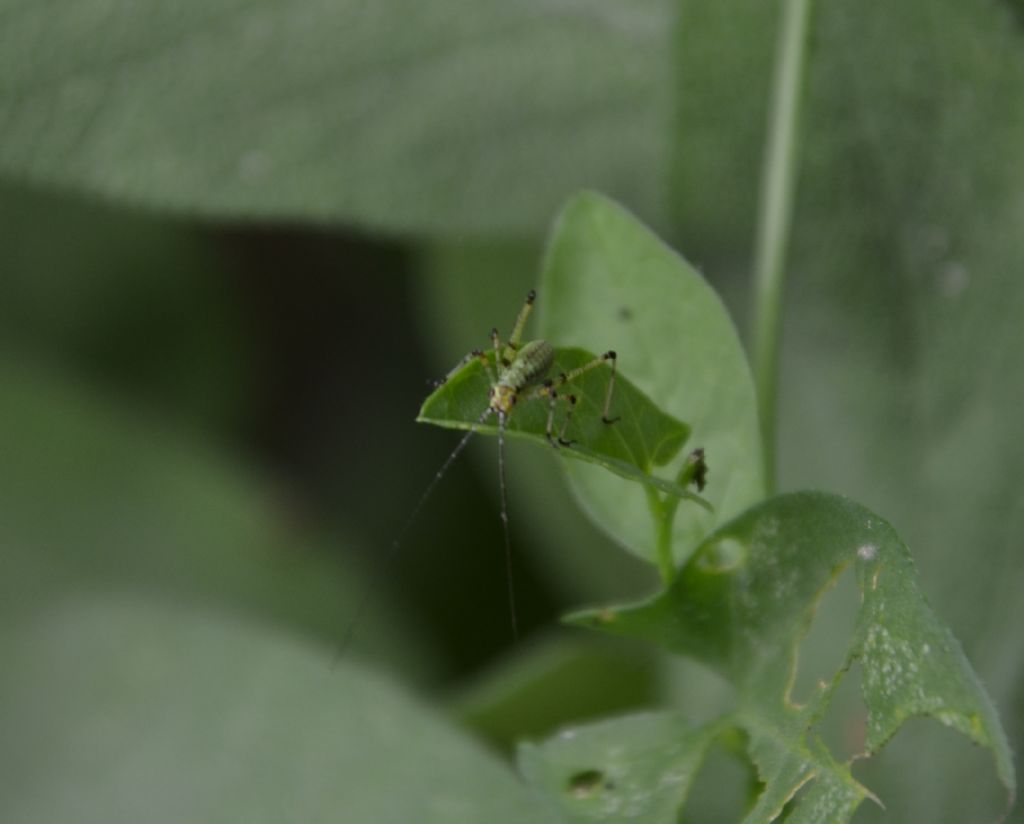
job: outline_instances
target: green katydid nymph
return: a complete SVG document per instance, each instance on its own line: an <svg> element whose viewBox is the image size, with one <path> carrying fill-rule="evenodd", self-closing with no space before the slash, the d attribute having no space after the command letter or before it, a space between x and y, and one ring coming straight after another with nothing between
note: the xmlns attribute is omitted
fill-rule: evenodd
<svg viewBox="0 0 1024 824"><path fill-rule="evenodd" d="M547 438L553 447L572 446L572 441L565 438L577 399L573 394L559 395L559 389L590 370L609 363L611 371L605 395L602 417L603 424L611 425L619 419L608 417L614 389L617 356L614 351L609 351L587 363L553 378L547 377L556 359L554 347L547 341L540 339L522 343L522 334L536 298L536 292L531 289L518 315L507 343L503 346L497 328L492 328L491 335L494 358L494 369L483 350L472 350L437 385L442 384L476 358L482 363L491 384L488 406L453 451L426 492L425 497L468 442L478 427L495 414L498 420L499 478L501 502L500 512L504 537L510 609L513 635L518 635L512 573L512 558L508 522L507 490L505 467L505 430L507 421L517 404L535 399L545 399L549 405L546 427ZM556 436L554 429L555 414L559 399L568 402L567 413Z"/></svg>
<svg viewBox="0 0 1024 824"><path fill-rule="evenodd" d="M612 368L607 388L602 416L604 424L613 424L617 419L608 417L614 388L617 357L615 351L609 351L591 361L555 378L547 377L554 363L555 351L552 345L543 339L521 343L522 334L536 298L536 292L531 289L517 318L507 343L503 347L497 328L492 329L491 334L496 373L483 349L474 350L464 357L437 385L441 385L474 359L480 360L490 380L491 386L489 404L478 422L482 423L493 414L497 415L499 423L499 437L503 432L505 423L517 403L532 399L547 399L550 405L546 432L549 442L554 446L568 446L572 443L564 438L577 399L575 395L559 395L558 390L583 374L606 363ZM560 397L570 403L566 416L556 439L553 428L555 409Z"/></svg>

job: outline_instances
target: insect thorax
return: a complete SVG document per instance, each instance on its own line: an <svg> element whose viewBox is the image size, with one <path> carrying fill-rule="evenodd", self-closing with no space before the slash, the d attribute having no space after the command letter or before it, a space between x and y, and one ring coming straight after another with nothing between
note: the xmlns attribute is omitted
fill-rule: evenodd
<svg viewBox="0 0 1024 824"><path fill-rule="evenodd" d="M508 366L501 369L498 378L498 384L508 387L517 392L537 383L546 376L554 361L554 348L546 340L535 340L526 343L519 350Z"/></svg>
<svg viewBox="0 0 1024 824"><path fill-rule="evenodd" d="M525 344L509 359L506 366L504 361L500 364L496 385L492 388L490 408L501 414L509 415L516 400L516 396L525 389L537 383L546 376L554 361L554 349L546 340L535 340ZM506 348L506 359L510 350Z"/></svg>

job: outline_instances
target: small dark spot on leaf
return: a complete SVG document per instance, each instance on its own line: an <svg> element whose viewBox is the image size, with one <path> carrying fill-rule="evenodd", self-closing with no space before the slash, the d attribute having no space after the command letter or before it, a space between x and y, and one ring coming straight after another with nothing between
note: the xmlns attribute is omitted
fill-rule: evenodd
<svg viewBox="0 0 1024 824"><path fill-rule="evenodd" d="M633 313L630 307L626 306L621 306L618 310L618 317L620 321L627 322L631 320L633 316Z"/></svg>
<svg viewBox="0 0 1024 824"><path fill-rule="evenodd" d="M586 798L603 789L610 789L612 785L605 781L604 772L594 769L590 769L575 773L568 779L567 791L577 798Z"/></svg>

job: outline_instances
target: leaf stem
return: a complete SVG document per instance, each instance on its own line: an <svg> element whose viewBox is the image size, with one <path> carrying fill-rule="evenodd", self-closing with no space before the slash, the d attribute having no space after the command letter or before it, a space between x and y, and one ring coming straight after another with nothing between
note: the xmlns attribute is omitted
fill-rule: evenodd
<svg viewBox="0 0 1024 824"><path fill-rule="evenodd" d="M673 546L673 532L674 522L682 497L670 494L661 495L650 486L646 486L647 501L656 526L655 545L655 561L663 584L667 586L674 579L676 567ZM698 450L690 454L676 479L677 484L685 489L693 482L703 457L703 450Z"/></svg>
<svg viewBox="0 0 1024 824"><path fill-rule="evenodd" d="M769 493L775 487L777 389L779 368L780 324L786 273L786 256L791 224L797 171L797 147L813 0L783 0L782 17L777 45L775 72L762 177L757 230L754 282L754 319L753 364L762 434L765 481Z"/></svg>
<svg viewBox="0 0 1024 824"><path fill-rule="evenodd" d="M666 500L653 488L645 486L645 490L648 506L655 525L655 564L657 568L663 585L667 586L673 577L675 567L672 544L672 537L675 511L676 507L666 506L673 496L666 496Z"/></svg>

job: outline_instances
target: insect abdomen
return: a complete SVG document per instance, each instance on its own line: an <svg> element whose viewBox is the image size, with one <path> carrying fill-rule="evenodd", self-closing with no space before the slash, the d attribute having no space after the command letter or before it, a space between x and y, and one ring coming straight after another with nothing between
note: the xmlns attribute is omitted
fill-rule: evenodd
<svg viewBox="0 0 1024 824"><path fill-rule="evenodd" d="M536 383L541 379L546 376L554 361L554 349L551 344L543 340L535 340L525 344L518 352L512 364L505 370L500 382L512 388L517 392Z"/></svg>

